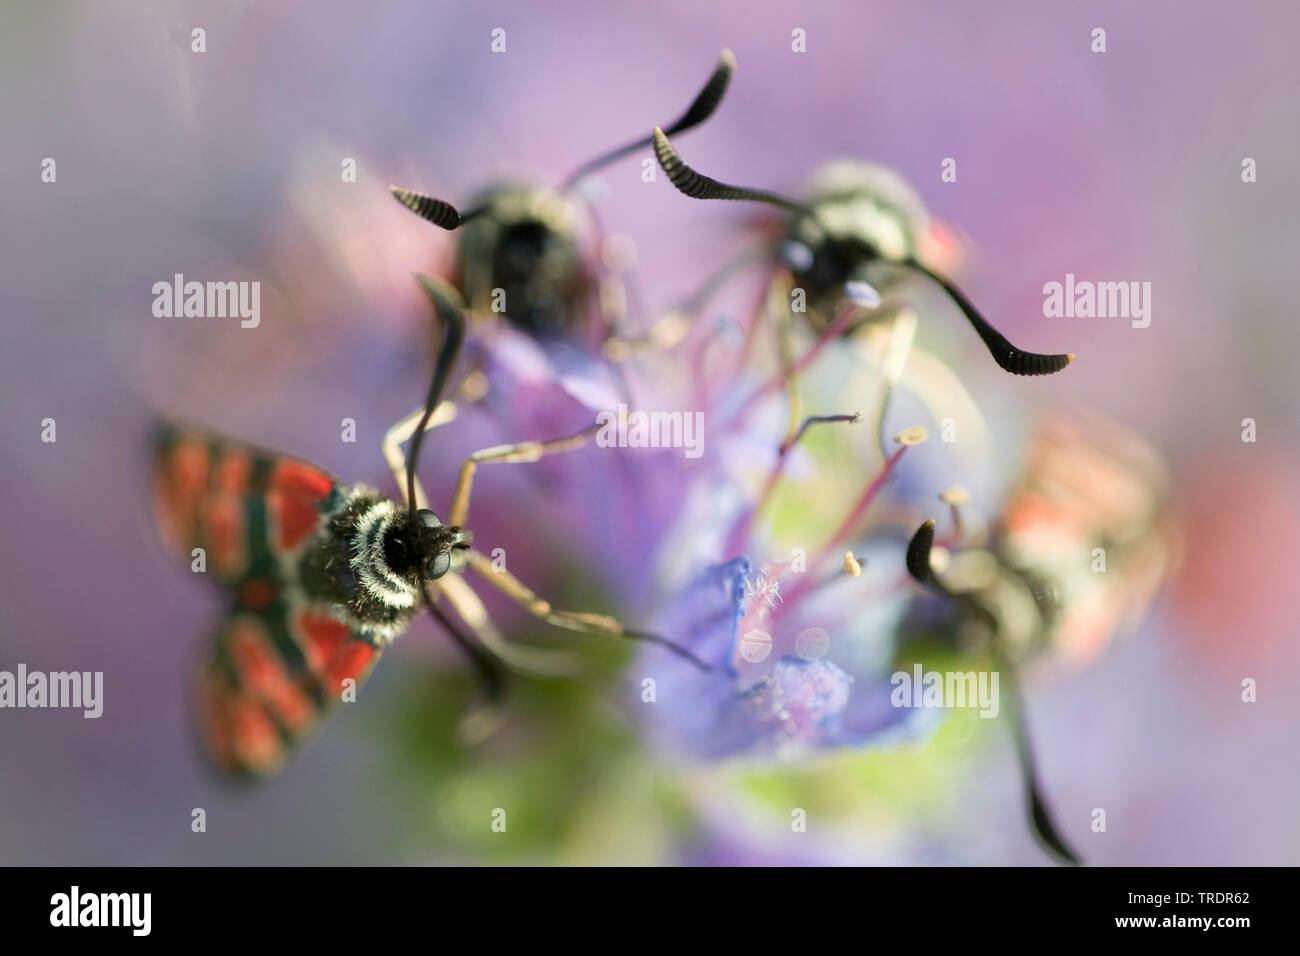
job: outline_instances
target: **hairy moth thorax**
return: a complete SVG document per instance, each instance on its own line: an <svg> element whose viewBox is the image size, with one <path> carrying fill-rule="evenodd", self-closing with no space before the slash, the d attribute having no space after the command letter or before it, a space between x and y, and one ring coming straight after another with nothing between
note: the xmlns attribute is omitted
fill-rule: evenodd
<svg viewBox="0 0 1300 956"><path fill-rule="evenodd" d="M811 178L804 203L816 216L794 216L785 238L808 251L803 261L790 264L796 285L806 290L815 326L830 321L842 306L844 284L858 278L880 288L880 275L873 273L869 281L863 269L868 263L882 260L898 262L920 255L923 237L930 225L921 197L898 175L883 167L861 162L844 160L827 164Z"/></svg>
<svg viewBox="0 0 1300 956"><path fill-rule="evenodd" d="M458 551L468 547L470 535L455 527L443 526L435 514L423 508L412 516L393 501L359 487L325 521L303 557L299 570L304 587L310 597L335 605L343 622L383 644L400 635L419 606L421 578L434 581L455 566Z"/></svg>
<svg viewBox="0 0 1300 956"><path fill-rule="evenodd" d="M533 334L565 332L579 319L584 297L591 283L577 237L581 216L573 200L554 190L516 185L501 185L479 196L474 205L482 211L460 226L456 258L456 283L473 310L482 314L501 312L515 325Z"/></svg>

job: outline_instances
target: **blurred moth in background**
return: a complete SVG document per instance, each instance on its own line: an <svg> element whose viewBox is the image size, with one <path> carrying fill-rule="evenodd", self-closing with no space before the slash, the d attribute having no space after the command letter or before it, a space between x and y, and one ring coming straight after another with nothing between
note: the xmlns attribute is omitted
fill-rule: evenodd
<svg viewBox="0 0 1300 956"><path fill-rule="evenodd" d="M401 204L442 229L457 232L455 263L449 281L460 292L476 320L502 313L510 323L534 336L562 335L575 340L583 335L596 342L604 341L623 320L625 296L614 272L598 277L602 231L590 204L585 202L576 188L590 174L651 144L648 137L621 146L582 165L557 188L528 184L498 184L474 198L464 212L448 202L410 189L389 187ZM675 132L687 132L709 119L723 98L735 66L731 52L724 50L712 75L686 111L669 128ZM579 230L584 221L594 227L596 241L584 240ZM589 307L594 290L601 308Z"/></svg>
<svg viewBox="0 0 1300 956"><path fill-rule="evenodd" d="M1167 471L1155 450L1129 429L1091 410L1075 409L1044 414L1031 436L1021 476L989 527L975 514L960 487L944 492L952 527L935 548L935 568L949 590L966 596L997 618L999 639L1009 657L1019 660L1044 651L1065 664L1081 664L1095 657L1116 633L1131 627L1141 619L1176 557L1178 541L1169 516ZM968 630L964 638L982 639L982 622L958 611L960 627Z"/></svg>
<svg viewBox="0 0 1300 956"><path fill-rule="evenodd" d="M1076 411L1045 415L1032 436L1022 476L991 526L972 521L967 494L957 486L940 496L951 512L950 531L941 546L935 546L936 521L922 523L910 542L906 564L912 577L942 598L938 607L927 597L904 629L904 642L930 637L990 656L1004 677L1034 831L1051 851L1068 861L1078 861L1057 831L1040 790L1017 674L1022 664L1042 654L1067 666L1077 666L1098 654L1118 632L1136 626L1177 557L1177 538L1168 513L1168 477L1158 454L1136 434L1094 412Z"/></svg>
<svg viewBox="0 0 1300 956"><path fill-rule="evenodd" d="M793 288L804 292L809 307L805 312L812 327L821 334L850 333L860 322L851 315L831 319L847 302L873 309L881 304L880 288L888 289L907 273L923 275L939 285L964 314L999 367L1015 375L1043 375L1061 371L1073 358L1073 354L1038 354L1017 348L991 325L955 285L921 258L926 231L926 214L918 196L901 179L884 169L862 164L834 164L814 180L812 195L801 203L767 191L724 184L694 171L676 152L663 129L656 129L652 137L657 160L677 190L691 198L758 202L784 209L789 217L785 238L779 246ZM792 314L787 309L780 320L789 322Z"/></svg>
<svg viewBox="0 0 1300 956"><path fill-rule="evenodd" d="M405 631L419 610L425 607L474 664L488 695L487 705L472 712L461 726L467 738L478 739L495 729L506 664L540 673L570 673L567 655L507 644L492 623L482 602L458 573L468 568L542 621L572 630L668 644L655 636L629 630L612 617L556 609L471 546L472 535L463 529L477 466L485 462L528 462L585 445L591 431L553 442L524 442L475 452L462 467L446 524L430 508L415 475L424 431L452 420L456 407L441 400L464 338L466 321L445 290L421 276L421 283L446 331L425 405L386 432L383 451L404 494L401 504L365 486L345 484L314 465L196 430L168 424L159 429L154 452L158 515L165 536L178 552L202 564L231 599L197 683L200 729L213 763L227 771L257 776L273 774L329 708L365 679L382 650ZM438 606L444 596L461 624ZM405 461L399 448L411 441Z"/></svg>
<svg viewBox="0 0 1300 956"><path fill-rule="evenodd" d="M999 367L1015 375L1048 375L1066 368L1074 354L1040 354L1021 350L1002 335L940 270L947 246L940 230L931 227L919 195L889 170L861 163L833 162L814 177L807 199L798 202L768 191L724 184L694 171L677 153L663 130L654 130L654 155L674 186L690 198L749 201L775 206L787 214L780 233L726 266L684 308L661 319L646 338L661 342L679 339L691 325L688 317L730 273L756 260L775 267L775 276L745 335L742 362L752 346L762 314L772 315L781 367L795 372L796 340L803 328L816 337L818 347L839 339L852 339L860 356L869 356L881 372L881 397L876 417L877 449L885 457L885 415L913 344L917 321L914 310L884 303L908 278L919 275L933 281L957 305ZM791 373L786 384L792 406L790 428L801 419L799 394ZM933 407L935 396L921 395L922 400Z"/></svg>

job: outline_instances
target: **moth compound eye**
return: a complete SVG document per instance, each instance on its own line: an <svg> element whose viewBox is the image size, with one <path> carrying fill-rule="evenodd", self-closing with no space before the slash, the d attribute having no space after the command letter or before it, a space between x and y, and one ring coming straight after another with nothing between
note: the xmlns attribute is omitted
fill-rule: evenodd
<svg viewBox="0 0 1300 956"><path fill-rule="evenodd" d="M430 581L439 578L447 573L450 568L451 562L451 555L447 552L442 552L426 559L425 570L426 568L426 576Z"/></svg>
<svg viewBox="0 0 1300 956"><path fill-rule="evenodd" d="M430 528L441 527L441 522L437 515L432 511L428 509L420 509L415 516L415 520L419 526Z"/></svg>

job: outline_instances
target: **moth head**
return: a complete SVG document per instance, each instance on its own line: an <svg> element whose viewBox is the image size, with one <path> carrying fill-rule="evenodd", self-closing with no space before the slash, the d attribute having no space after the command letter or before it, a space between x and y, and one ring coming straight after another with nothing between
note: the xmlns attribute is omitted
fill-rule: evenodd
<svg viewBox="0 0 1300 956"><path fill-rule="evenodd" d="M465 551L469 548L472 535L454 526L445 526L434 512L428 509L419 509L410 517L395 523L385 542L385 560L394 571L411 580L436 580L452 570L463 566Z"/></svg>

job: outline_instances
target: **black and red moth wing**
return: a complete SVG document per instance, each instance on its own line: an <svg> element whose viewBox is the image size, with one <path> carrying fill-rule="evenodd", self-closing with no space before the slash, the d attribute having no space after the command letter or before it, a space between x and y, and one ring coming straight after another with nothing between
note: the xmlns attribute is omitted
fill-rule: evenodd
<svg viewBox="0 0 1300 956"><path fill-rule="evenodd" d="M289 752L316 726L324 712L344 698L345 682L350 679L358 686L366 679L381 650L320 607L292 599L283 591L259 610L238 606L223 618L197 682L200 731L210 757L221 770L262 777L278 772Z"/></svg>
<svg viewBox="0 0 1300 956"><path fill-rule="evenodd" d="M326 515L332 512L348 489L326 472L308 463L263 451L204 432L167 424L159 427L153 451L159 523L171 545L189 561L194 548L204 548L207 573L232 593L232 608L222 619L198 678L199 727L210 756L221 769L255 775L272 774L328 707L341 700L345 680L364 681L379 654L379 648L330 614L328 608L311 602L297 582L296 561Z"/></svg>
<svg viewBox="0 0 1300 956"><path fill-rule="evenodd" d="M165 540L189 562L195 548L203 548L207 573L232 589L292 577L293 562L317 528L323 515L332 510L347 489L332 476L315 465L270 453L208 433L165 423L157 428L153 451L157 517Z"/></svg>

